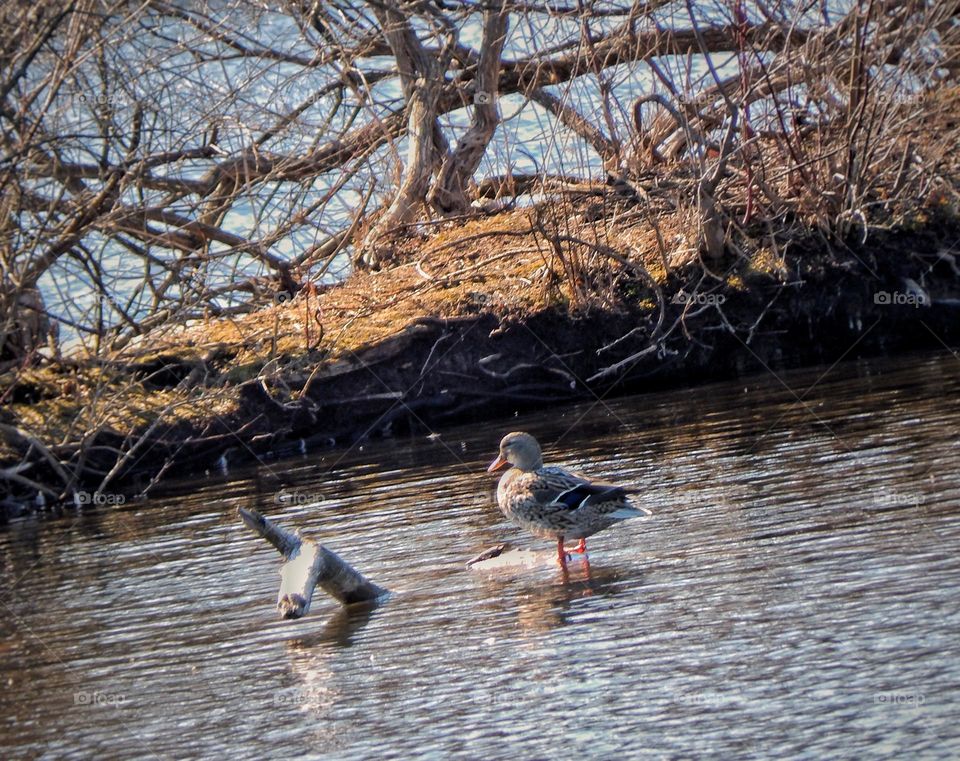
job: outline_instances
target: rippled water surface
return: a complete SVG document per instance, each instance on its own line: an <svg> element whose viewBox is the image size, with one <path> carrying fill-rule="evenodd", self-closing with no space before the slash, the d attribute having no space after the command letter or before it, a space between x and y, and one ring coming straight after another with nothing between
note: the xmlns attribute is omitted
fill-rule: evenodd
<svg viewBox="0 0 960 761"><path fill-rule="evenodd" d="M960 361L950 355L844 365L566 408L445 432L440 438L371 443L359 451L328 451L171 488L164 498L40 519L21 519L0 528L0 755L4 758L415 758L772 758L957 758L960 749ZM656 513L649 521L627 523L590 539L590 567L572 566L567 580L555 566L492 574L466 571L464 561L500 540L547 551L550 546L505 524L492 503L493 478L482 471L508 429L527 429L542 439L550 461L645 488L644 503ZM319 592L308 618L286 623L275 614L279 555L243 527L234 511L249 506L318 537L394 595L376 610L346 612Z"/></svg>

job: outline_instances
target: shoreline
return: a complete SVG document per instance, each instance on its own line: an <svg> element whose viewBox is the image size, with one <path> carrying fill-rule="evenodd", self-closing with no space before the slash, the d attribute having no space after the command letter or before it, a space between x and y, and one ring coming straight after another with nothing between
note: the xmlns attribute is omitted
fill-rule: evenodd
<svg viewBox="0 0 960 761"><path fill-rule="evenodd" d="M489 250L512 220L501 216L477 222L488 230L474 251L459 250L449 259L424 253L411 280L410 266L358 274L318 294L307 290L251 316L241 329L261 328L271 335L243 351L214 334L225 325L214 322L198 328L214 342L198 342L196 329L145 340L116 359L106 389L123 385L130 410L126 429L116 423L83 440L41 450L25 441L19 453L6 452L2 463L42 485L62 479L47 454L64 463L83 454L89 477L76 478L72 492L124 495L125 500L150 490L172 471L185 475L216 469L218 462L242 463L348 444L368 438L401 437L449 425L490 419L560 403L697 385L763 371L945 348L960 344L960 272L951 252L960 234L957 220L941 220L913 230L872 232L865 244L846 244L844 258L811 239L793 246L778 268L757 268L756 257L730 259L721 278L696 258L655 273L656 257L612 260L613 287L606 292L607 303L572 301L573 282L555 282L541 255L517 262ZM21 422L27 409L52 419L64 383L79 386L80 371L52 373L48 367L42 381L17 386L3 423ZM372 285L374 294L395 290L398 309L346 310L342 304ZM22 494L5 496L1 512L8 517L37 509L37 498L25 486ZM310 337L309 310L326 319ZM334 310L344 321L338 334L332 332ZM530 286L538 276L554 289ZM428 249L420 239L399 243ZM450 247L442 233L434 245Z"/></svg>

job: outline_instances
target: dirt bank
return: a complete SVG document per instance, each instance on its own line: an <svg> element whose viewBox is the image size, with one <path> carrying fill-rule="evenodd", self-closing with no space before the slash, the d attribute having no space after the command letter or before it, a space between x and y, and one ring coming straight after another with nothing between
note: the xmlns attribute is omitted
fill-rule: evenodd
<svg viewBox="0 0 960 761"><path fill-rule="evenodd" d="M15 476L3 497L7 514L35 504L35 485L44 485L48 504L68 491L140 494L174 469L179 474L209 469L225 456L234 463L375 437L409 435L449 423L494 417L547 404L710 381L755 371L960 344L960 270L956 261L960 224L948 210L933 210L924 223L909 228L856 230L847 240L826 240L813 234L777 247L731 253L727 259L705 263L684 236L682 218L662 218L656 226L605 193L588 190L567 201L563 224L544 225L541 208L519 209L397 238L395 256L407 263L375 272L358 272L338 286L279 294L270 308L239 318L212 320L149 333L105 362L66 361L21 373L6 394L4 467Z"/></svg>

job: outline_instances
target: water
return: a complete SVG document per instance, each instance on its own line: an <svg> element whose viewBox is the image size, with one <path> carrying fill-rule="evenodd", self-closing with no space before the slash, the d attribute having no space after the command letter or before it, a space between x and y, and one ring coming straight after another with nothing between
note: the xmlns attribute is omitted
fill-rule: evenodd
<svg viewBox="0 0 960 761"><path fill-rule="evenodd" d="M573 407L447 432L439 439L368 445L363 451L328 452L174 487L153 501L10 523L1 533L0 718L3 758L485 758L688 758L692 757L949 758L960 754L960 589L959 361L948 355L816 369L713 386ZM465 559L501 540L548 551L551 546L505 525L489 501L494 480L483 471L502 432L527 428L544 442L549 460L645 487L652 520L624 524L590 539L590 570L574 565L566 581L554 566L492 575L465 570ZM234 512L242 504L312 532L394 594L379 608L348 613L320 594L308 618L286 623L275 616L278 555L241 525Z"/></svg>

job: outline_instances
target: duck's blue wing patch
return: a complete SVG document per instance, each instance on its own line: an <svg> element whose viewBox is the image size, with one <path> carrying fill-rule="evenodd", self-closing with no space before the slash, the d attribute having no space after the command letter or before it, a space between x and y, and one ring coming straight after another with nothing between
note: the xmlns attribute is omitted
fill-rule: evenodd
<svg viewBox="0 0 960 761"><path fill-rule="evenodd" d="M575 510L581 506L593 493L588 484L579 484L558 495L554 501L564 504L571 510Z"/></svg>
<svg viewBox="0 0 960 761"><path fill-rule="evenodd" d="M624 498L624 490L620 487L610 484L600 482L578 481L570 485L571 478L568 473L564 488L550 488L550 484L540 483L541 488L534 490L534 497L542 504L572 511L589 504L601 502L618 500Z"/></svg>

